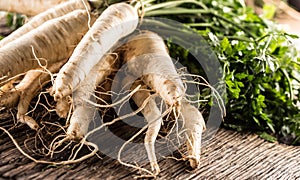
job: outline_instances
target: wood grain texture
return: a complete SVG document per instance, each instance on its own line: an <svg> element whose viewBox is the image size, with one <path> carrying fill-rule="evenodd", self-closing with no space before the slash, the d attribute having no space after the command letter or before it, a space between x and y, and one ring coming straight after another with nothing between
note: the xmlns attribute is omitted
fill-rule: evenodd
<svg viewBox="0 0 300 180"><path fill-rule="evenodd" d="M281 144L267 142L252 133L240 133L220 128L216 135L208 144L203 147L201 159L201 165L199 169L191 171L185 162L172 159L159 159L159 163L161 171L157 179L202 179L206 178L211 179L264 179L268 178L275 179L300 179L300 147L289 146ZM15 147L6 134L0 132L0 178L7 179L131 179L140 174L136 170L123 166L116 160L101 154L102 159L95 157L86 160L81 163L62 166L52 166L41 164L36 164L22 155ZM11 115L7 112L2 112L0 116L0 127L11 128L10 132L12 133L18 142L22 142L30 137L35 136L35 131L31 130L25 125L13 127L14 125ZM132 157L140 153L132 150ZM34 144L29 141L26 146L33 146ZM146 162L143 167L150 168ZM23 149L25 145L21 143ZM174 155L178 156L175 151Z"/></svg>

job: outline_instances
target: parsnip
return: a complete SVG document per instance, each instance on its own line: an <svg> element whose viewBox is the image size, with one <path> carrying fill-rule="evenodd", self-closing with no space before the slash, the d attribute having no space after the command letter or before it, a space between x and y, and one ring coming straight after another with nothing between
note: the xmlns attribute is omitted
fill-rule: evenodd
<svg viewBox="0 0 300 180"><path fill-rule="evenodd" d="M45 84L50 80L50 76L49 72L54 73L58 72L60 67L64 64L66 60L50 65L50 66L47 71L45 71L41 69L32 70L28 71L22 80L14 87L0 96L0 105L9 108L13 107L17 105L17 120L23 123L25 123L33 129L37 129L39 125L35 122L36 121L27 115L31 100L35 97Z"/></svg>
<svg viewBox="0 0 300 180"><path fill-rule="evenodd" d="M87 0L69 0L71 1L64 0L64 2L47 10L42 12L34 17L28 22L21 27L16 30L2 40L0 42L0 47L2 47L8 43L18 38L32 30L40 26L47 21L56 18L60 17L69 13L77 9L85 9L85 7L87 7L89 11L91 9ZM5 6L1 6L1 3L5 3L4 2L4 0L0 0L0 6L0 7L4 7ZM15 1L9 0L11 1L5 1L6 2L15 3L16 5ZM40 8L39 6L33 8L33 10ZM50 2L50 0L45 0L47 1L43 1L44 2ZM41 3L42 1L39 1ZM19 8L22 9L24 8Z"/></svg>
<svg viewBox="0 0 300 180"><path fill-rule="evenodd" d="M186 147L187 145L188 156L187 158L189 159L190 165L192 168L198 168L200 164L201 144L202 132L206 129L205 122L202 116L202 115L197 108L188 103L188 102L184 101L183 103L182 101L181 112L181 116L184 122L185 133L187 138Z"/></svg>
<svg viewBox="0 0 300 180"><path fill-rule="evenodd" d="M131 89L135 89L138 85L142 85L141 86L140 90L135 93L132 97L135 103L138 107L141 107L145 100L149 100L148 102L141 112L146 120L148 124L148 127L144 141L144 143L152 171L155 171L155 175L159 174L160 170L155 153L155 142L159 132L161 125L163 121L162 119L162 115L159 109L156 104L155 99L153 96L151 97L150 91L148 88L141 80L136 80L132 85ZM128 81L129 77L123 81L125 82Z"/></svg>
<svg viewBox="0 0 300 180"><path fill-rule="evenodd" d="M125 49L124 56L124 61L127 62L129 73L132 73L135 77L139 78L141 77L145 84L158 93L164 100L168 105L175 106L179 106L181 100L185 93L185 89L182 82L168 53L166 47L162 38L155 33L148 31L143 31L138 34L134 35L129 38L127 43L124 45L123 49Z"/></svg>
<svg viewBox="0 0 300 180"><path fill-rule="evenodd" d="M87 133L90 122L94 119L96 111L96 107L89 103L88 101L94 98L95 89L98 84L104 81L107 77L109 75L115 70L115 66L117 66L118 62L117 58L113 55L108 54L103 57L92 69L86 77L80 84L77 88L72 95L74 110L70 120L70 124L67 130L67 133L70 139L79 139L83 138L86 133Z"/></svg>
<svg viewBox="0 0 300 180"><path fill-rule="evenodd" d="M23 123L26 123L30 128L34 129L38 129L38 125L33 118L27 115L31 100L35 97L42 88L50 79L50 74L47 73L49 72L42 72L41 70L32 70L27 72L23 80L17 85L15 89L19 95L20 96L18 106L17 120ZM48 69L48 71L52 73L54 73L58 72L60 68L65 62L66 61L62 61L51 65Z"/></svg>
<svg viewBox="0 0 300 180"><path fill-rule="evenodd" d="M0 0L0 11L5 11L18 13L33 16L45 11L46 10L64 2L69 1L67 0L20 0L16 1L12 0Z"/></svg>
<svg viewBox="0 0 300 180"><path fill-rule="evenodd" d="M56 101L72 93L79 84L84 80L86 76L93 67L101 58L108 51L109 51L118 40L123 37L134 31L137 26L138 22L138 17L137 10L131 6L125 3L118 3L110 6L106 9L104 11L96 21L92 27L88 32L83 38L74 51L68 62L63 67L58 74L54 84L53 89L54 98Z"/></svg>
<svg viewBox="0 0 300 180"><path fill-rule="evenodd" d="M27 112L30 105L31 100L37 95L37 93L42 87L45 82L50 79L50 78L49 74L45 74L39 70L31 70L26 73L26 74L23 80L16 86L15 90L16 92L19 96L19 100L17 109L18 109L17 115L17 119L19 122L27 124L31 129L33 129L37 130L39 126L38 125L35 120L31 117L26 115Z"/></svg>
<svg viewBox="0 0 300 180"><path fill-rule="evenodd" d="M12 80L0 87L0 107L4 107L9 108L16 106L17 102L18 102L19 96L18 94L14 92L14 84L16 81L16 79L14 79ZM21 77L17 78L18 79Z"/></svg>
<svg viewBox="0 0 300 180"><path fill-rule="evenodd" d="M70 101L71 96L67 96L63 98L56 102L56 108L55 106L56 114L61 118L67 118L67 117L70 112L72 104L72 101Z"/></svg>
<svg viewBox="0 0 300 180"><path fill-rule="evenodd" d="M6 92L12 89L14 87L13 83L14 85L15 81L14 79L12 80L0 87L0 97L1 95L1 94Z"/></svg>
<svg viewBox="0 0 300 180"><path fill-rule="evenodd" d="M0 107L12 108L12 107L16 106L19 100L19 94L13 89L9 90L11 91L3 92L0 96Z"/></svg>
<svg viewBox="0 0 300 180"><path fill-rule="evenodd" d="M82 37L82 36L88 29L88 13L84 10L76 10L61 17L50 20L33 30L14 41L1 48L0 49L0 76L1 77L0 83L11 77L37 67L39 66L39 64L35 57L42 58L41 63L45 65L44 60L49 64L68 58L75 47ZM34 50L36 57L32 51L32 49Z"/></svg>

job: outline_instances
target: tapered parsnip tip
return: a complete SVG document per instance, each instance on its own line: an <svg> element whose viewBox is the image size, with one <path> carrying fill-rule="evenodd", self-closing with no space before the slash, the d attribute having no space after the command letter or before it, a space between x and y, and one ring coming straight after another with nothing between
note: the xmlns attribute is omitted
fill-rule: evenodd
<svg viewBox="0 0 300 180"><path fill-rule="evenodd" d="M189 160L191 168L196 169L200 167L200 156L198 160L198 158L191 157L193 158L189 158Z"/></svg>
<svg viewBox="0 0 300 180"><path fill-rule="evenodd" d="M17 118L19 122L26 124L32 129L34 130L38 130L39 129L39 125L37 123L32 117L25 115L21 115Z"/></svg>
<svg viewBox="0 0 300 180"><path fill-rule="evenodd" d="M117 42L122 38L133 32L137 28L139 18L136 10L131 6L125 3L117 3L110 6L102 12L100 16L84 36L78 45L77 45L68 61L62 68L58 74L54 84L54 99L57 100L72 93L72 90L75 90L85 78L90 71Z"/></svg>
<svg viewBox="0 0 300 180"><path fill-rule="evenodd" d="M188 156L187 157L188 161L189 159L190 166L194 169L198 168L200 165L201 145L202 133L205 129L205 122L201 113L196 107L185 101L182 102L181 111L181 115L184 122L185 129L185 133L187 138L186 143Z"/></svg>
<svg viewBox="0 0 300 180"><path fill-rule="evenodd" d="M4 93L0 95L0 107L12 108L13 107L17 105L19 100L19 96L20 97L18 92L14 90L6 92L4 92Z"/></svg>
<svg viewBox="0 0 300 180"><path fill-rule="evenodd" d="M70 111L71 105L72 104L68 102L68 97L64 97L66 98L63 98L58 101L57 102L55 109L57 115L61 118L67 118L68 115Z"/></svg>
<svg viewBox="0 0 300 180"><path fill-rule="evenodd" d="M160 172L160 168L157 162L150 162L151 170L155 173L153 174L158 175Z"/></svg>
<svg viewBox="0 0 300 180"><path fill-rule="evenodd" d="M84 132L81 132L81 125L77 122L75 123L71 123L67 130L67 134L69 138L75 140L79 140L83 138L85 134Z"/></svg>

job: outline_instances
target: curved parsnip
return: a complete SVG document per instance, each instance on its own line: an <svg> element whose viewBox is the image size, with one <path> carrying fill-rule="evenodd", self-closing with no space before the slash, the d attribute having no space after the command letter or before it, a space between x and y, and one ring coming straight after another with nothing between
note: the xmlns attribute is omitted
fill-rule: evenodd
<svg viewBox="0 0 300 180"><path fill-rule="evenodd" d="M95 90L96 86L101 83L114 71L117 64L117 60L115 56L108 54L103 57L91 70L84 80L80 84L77 88L72 95L72 101L74 106L74 110L70 120L70 124L67 130L68 136L72 139L79 139L83 138L86 133L87 133L90 122L93 120L97 112L98 112L95 106L94 106L88 102L92 98L94 98Z"/></svg>
<svg viewBox="0 0 300 180"><path fill-rule="evenodd" d="M18 13L32 16L36 15L47 10L48 9L53 7L61 3L68 1L69 0L20 0L16 1L12 0L0 0L0 11L5 11Z"/></svg>
<svg viewBox="0 0 300 180"><path fill-rule="evenodd" d="M13 32L11 34L0 41L0 47L2 47L8 43L18 38L32 30L40 26L47 21L56 18L60 17L69 13L77 9L85 9L84 3L86 4L88 9L90 9L89 4L86 0L75 0L67 1L65 0L66 2L60 4L43 12L35 16L28 22ZM1 3L5 2L2 0L0 0L0 7L5 7L1 5ZM5 0L6 3L7 2L15 2L11 0L10 1ZM39 6L37 6L32 9L38 9ZM44 1L38 1L41 2L46 2Z"/></svg>
<svg viewBox="0 0 300 180"><path fill-rule="evenodd" d="M160 36L155 33L148 31L143 31L136 35L134 35L128 39L128 43L125 44L123 49L125 49L124 56L124 61L127 62L129 73L133 74L136 78L142 78L145 84L158 93L167 104L172 106L176 106L180 105L181 100L185 93L185 89L182 82L170 57L168 53L165 45L163 40Z"/></svg>
<svg viewBox="0 0 300 180"><path fill-rule="evenodd" d="M72 12L58 18L53 19L46 22L37 28L33 30L14 41L1 48L0 49L0 83L7 79L19 74L35 68L39 67L39 64L35 57L42 58L41 59L41 63L44 65L46 60L48 64L54 63L61 60L68 59L75 47L82 37L82 36L88 29L88 13L84 10L76 10ZM34 56L34 52L36 56Z"/></svg>
<svg viewBox="0 0 300 180"><path fill-rule="evenodd" d="M50 76L49 72L54 73L58 72L60 68L65 62L67 60L65 60L50 65L50 66L47 71L47 72L42 70L42 69L31 70L27 72L23 79L13 88L10 91L6 92L1 96L0 97L0 103L6 107L12 107L16 105L17 105L17 120L28 125L30 128L34 129L38 129L38 125L35 120L31 117L27 115L28 110L30 105L30 103L32 100L38 93L46 83L50 80Z"/></svg>
<svg viewBox="0 0 300 180"><path fill-rule="evenodd" d="M198 168L200 164L201 144L202 135L203 131L205 131L206 127L204 119L201 113L197 108L187 102L183 101L185 102L182 102L181 111L181 115L184 122L185 132L186 137L187 139L186 143L188 154L188 159L192 168Z"/></svg>
<svg viewBox="0 0 300 180"><path fill-rule="evenodd" d="M146 100L148 100L147 104L144 107L141 112L146 120L148 124L148 126L145 137L144 142L145 147L152 171L154 171L156 175L159 174L160 170L157 160L155 152L155 142L162 124L163 123L162 114L157 105L155 101L155 97L150 95L150 91L146 85L140 80L136 80L132 85L131 90L135 89L138 85L141 85L141 88L137 92L133 94L132 98L137 106L140 107L143 105ZM124 81L128 80L126 79L126 77Z"/></svg>
<svg viewBox="0 0 300 180"><path fill-rule="evenodd" d="M136 29L138 22L138 17L137 10L132 7L132 6L125 3L118 3L110 6L106 9L103 12L77 46L69 60L63 67L60 71L57 76L54 84L53 89L54 98L56 101L66 96L70 95L75 88L83 81L89 72L98 61L103 57L105 53L109 51L118 40L132 32Z"/></svg>

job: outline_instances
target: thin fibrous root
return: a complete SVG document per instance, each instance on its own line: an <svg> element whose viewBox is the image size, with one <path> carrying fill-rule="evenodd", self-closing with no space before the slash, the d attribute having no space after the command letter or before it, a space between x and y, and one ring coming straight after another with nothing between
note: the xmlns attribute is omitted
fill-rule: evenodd
<svg viewBox="0 0 300 180"><path fill-rule="evenodd" d="M198 78L204 81L204 83L199 82L195 81L185 81L185 83L190 84L188 83L193 84L197 84L197 85L209 87L212 91L212 96L216 99L217 103L218 106L221 112L222 117L225 117L226 115L226 109L224 99L223 99L221 94L220 94L216 88L209 84L209 83L206 79L199 75L191 74L181 74L181 76L190 76L194 78Z"/></svg>
<svg viewBox="0 0 300 180"><path fill-rule="evenodd" d="M50 66L46 72L42 70L32 70L28 71L20 83L16 85L13 92L19 96L19 100L17 110L18 108L17 116L17 120L28 125L31 129L33 129L37 130L39 126L33 118L27 115L31 100L35 97L45 84L50 80L51 76L52 75L48 73L53 73L57 72L60 68L65 62L66 61L62 61L51 65Z"/></svg>
<svg viewBox="0 0 300 180"><path fill-rule="evenodd" d="M133 75L137 78L142 78L142 79L146 85L159 94L162 98L168 105L176 107L180 110L180 103L185 93L185 88L168 53L165 44L163 40L160 36L155 33L148 31L142 31L134 35L129 38L127 43L121 48L125 50L124 55L124 60L127 64L129 73Z"/></svg>
<svg viewBox="0 0 300 180"><path fill-rule="evenodd" d="M145 131L148 126L145 126L138 132L122 145L118 153L118 159L119 163L125 166L133 168L139 170L139 171L147 173L149 175L141 175L141 177L150 177L155 178L156 176L157 175L148 170L144 168L140 167L136 165L130 164L122 161L121 157L122 153L122 152L126 146L128 144L132 141L144 131Z"/></svg>
<svg viewBox="0 0 300 180"><path fill-rule="evenodd" d="M51 64L57 62L61 60L68 59L75 46L80 40L82 36L88 29L87 20L88 22L88 13L84 10L74 10L74 11L58 18L53 19L46 22L37 28L27 33L15 40L9 43L0 49L0 67L2 67L0 70L0 77L7 77L1 79L0 83L6 80L19 74L35 68L39 67L39 63L36 59L36 57L44 60L47 64ZM32 49L34 49L35 53L32 53Z"/></svg>
<svg viewBox="0 0 300 180"><path fill-rule="evenodd" d="M89 142L85 141L85 139L83 139L80 143L81 145L77 151L79 151L82 147L84 145L91 147L93 147L93 151L88 154L76 159L76 156L72 156L74 157L70 159L69 160L56 162L43 160L38 160L31 156L22 149L18 143L11 134L11 133L4 128L0 126L0 130L4 131L9 137L12 141L16 147L20 152L22 154L26 157L33 161L37 163L45 164L58 165L64 165L78 163L83 161L97 154L98 150L98 146L96 144Z"/></svg>
<svg viewBox="0 0 300 180"><path fill-rule="evenodd" d="M75 49L73 53L68 62L63 67L58 74L54 84L52 93L56 101L59 99L71 94L84 79L89 72L97 62L101 60L105 53L109 51L118 41L121 38L127 35L135 30L137 26L138 22L138 17L137 10L131 6L125 3L118 3L110 6L106 9L103 12L83 38Z"/></svg>

